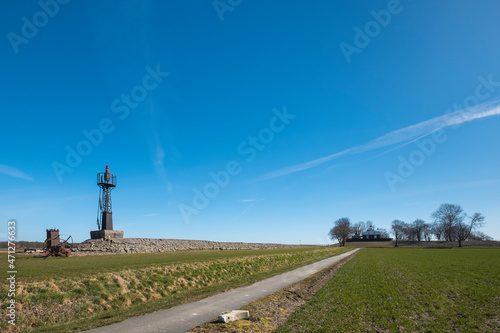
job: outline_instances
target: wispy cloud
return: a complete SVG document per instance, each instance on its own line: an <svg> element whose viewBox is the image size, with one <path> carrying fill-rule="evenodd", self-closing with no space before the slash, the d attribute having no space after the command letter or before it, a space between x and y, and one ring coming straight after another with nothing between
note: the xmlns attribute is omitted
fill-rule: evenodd
<svg viewBox="0 0 500 333"><path fill-rule="evenodd" d="M246 208L239 213L234 219L234 221L246 214L257 202L260 202L266 200L263 198L261 199L244 199L238 200L239 202L248 204Z"/></svg>
<svg viewBox="0 0 500 333"><path fill-rule="evenodd" d="M31 181L35 180L33 178L33 177L13 167L2 164L0 164L0 173L3 174L13 177Z"/></svg>
<svg viewBox="0 0 500 333"><path fill-rule="evenodd" d="M238 202L244 203L248 203L257 201L259 199L241 199L237 201L240 201Z"/></svg>
<svg viewBox="0 0 500 333"><path fill-rule="evenodd" d="M153 158L153 162L157 173L161 179L164 182L167 192L171 193L172 189L172 185L170 181L169 180L166 169L164 163L165 157L165 153L162 146L157 139L155 150L156 150L155 155Z"/></svg>
<svg viewBox="0 0 500 333"><path fill-rule="evenodd" d="M157 131L158 121L156 120L157 114L155 103L151 102L149 104L150 122L151 130L149 134L151 135L150 144L150 149L152 153L152 160L157 174L165 185L166 191L171 194L172 188L172 184L169 179L165 165L166 154Z"/></svg>
<svg viewBox="0 0 500 333"><path fill-rule="evenodd" d="M494 178L496 179L473 180L459 183L455 182L445 183L436 185L396 194L392 193L379 193L362 196L358 196L354 198L336 202L336 205L340 207L349 206L359 206L376 202L380 205L393 202L396 200L405 199L405 204L410 205L411 200L415 200L415 198L424 198L422 202L418 205L422 206L429 204L439 206L442 202L436 201L434 194L439 194L437 197L443 196L439 193L447 192L451 193L468 189L483 189L486 187L497 187L500 183L500 178Z"/></svg>
<svg viewBox="0 0 500 333"><path fill-rule="evenodd" d="M141 216L145 217L151 217L158 216L161 214L157 213L152 213L143 215Z"/></svg>
<svg viewBox="0 0 500 333"><path fill-rule="evenodd" d="M271 172L253 180L260 181L279 177L305 170L315 167L347 154L357 154L401 143L401 147L428 135L440 129L458 125L475 120L497 115L500 115L500 106L497 99L495 101L487 103L471 108L450 113L390 132L367 143L362 145L352 147L347 149L327 156Z"/></svg>
<svg viewBox="0 0 500 333"><path fill-rule="evenodd" d="M244 215L254 206L255 202L250 203L243 211L242 211L234 218L235 220L243 216Z"/></svg>

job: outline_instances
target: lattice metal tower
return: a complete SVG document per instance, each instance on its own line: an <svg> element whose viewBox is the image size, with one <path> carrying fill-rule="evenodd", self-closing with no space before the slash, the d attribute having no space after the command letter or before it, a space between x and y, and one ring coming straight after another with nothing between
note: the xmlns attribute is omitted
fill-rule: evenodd
<svg viewBox="0 0 500 333"><path fill-rule="evenodd" d="M104 173L97 173L97 184L100 188L99 200L97 220L98 230L113 230L112 209L111 194L111 190L116 187L116 176L110 173L108 165L106 165L106 169Z"/></svg>

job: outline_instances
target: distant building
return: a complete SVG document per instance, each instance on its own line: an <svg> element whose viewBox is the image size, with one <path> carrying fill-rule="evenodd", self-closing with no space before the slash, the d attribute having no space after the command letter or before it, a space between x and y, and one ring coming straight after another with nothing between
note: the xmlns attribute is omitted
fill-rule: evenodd
<svg viewBox="0 0 500 333"><path fill-rule="evenodd" d="M362 235L355 233L351 238L347 239L347 242L366 241L389 241L393 239L391 238L383 237L382 232L378 231L380 230L375 230L372 225L365 231L360 234Z"/></svg>
<svg viewBox="0 0 500 333"><path fill-rule="evenodd" d="M364 240L368 240L379 239L381 238L381 232L378 232L380 231L374 229L373 226L371 226L362 234L361 238Z"/></svg>

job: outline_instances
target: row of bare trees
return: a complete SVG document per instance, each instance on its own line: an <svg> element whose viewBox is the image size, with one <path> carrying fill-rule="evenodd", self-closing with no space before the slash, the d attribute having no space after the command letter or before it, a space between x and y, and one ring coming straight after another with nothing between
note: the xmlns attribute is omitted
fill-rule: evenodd
<svg viewBox="0 0 500 333"><path fill-rule="evenodd" d="M392 233L395 237L396 242L395 246L398 246L398 241L431 241L433 238L439 241L458 241L461 248L463 240L490 240L492 238L477 230L484 225L484 215L475 212L472 216L468 216L459 205L449 204L443 204L430 216L435 220L431 223L427 223L421 219L417 219L410 223L398 220L394 220L391 225ZM359 235L374 224L371 221L351 223L349 218L344 217L334 221L334 227L329 231L329 235L332 240L337 240L340 246L344 246L347 239L353 234ZM384 229L377 229L381 234L381 238L389 238L389 233Z"/></svg>
<svg viewBox="0 0 500 333"><path fill-rule="evenodd" d="M396 247L398 241L417 241L419 242L423 240L430 241L433 237L437 240L452 241L458 241L461 248L463 240L488 240L492 238L477 230L484 225L484 215L475 212L472 216L468 216L459 205L451 204L442 204L431 216L435 221L429 224L422 220L418 219L411 223L406 223L397 219L392 222L391 228L396 240Z"/></svg>
<svg viewBox="0 0 500 333"><path fill-rule="evenodd" d="M397 220L393 220L391 227L396 240L396 247L397 245L397 241L417 241L419 242L423 240L430 241L434 234L433 229L433 225L427 223L423 220L417 219L411 223L407 223L403 221Z"/></svg>

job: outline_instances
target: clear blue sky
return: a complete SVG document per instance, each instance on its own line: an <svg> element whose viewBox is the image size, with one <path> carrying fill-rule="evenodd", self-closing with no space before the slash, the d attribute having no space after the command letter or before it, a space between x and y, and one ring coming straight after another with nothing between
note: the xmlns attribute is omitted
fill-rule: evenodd
<svg viewBox="0 0 500 333"><path fill-rule="evenodd" d="M468 1L236 1L43 1L6 2L1 13L2 44L0 118L0 220L6 224L0 234L5 240L8 218L18 220L18 240L45 240L45 229L55 227L83 242L96 227L98 191L94 176L108 165L119 181L113 193L114 229L124 230L126 237L175 238L249 242L328 243L327 233L337 218L348 217L354 222L372 220L376 227L388 228L394 218L410 222L420 218L431 223L431 213L443 203L460 204L467 213L481 212L487 218L483 232L500 240L500 113L496 103L500 95L499 1L472 2Z"/></svg>

